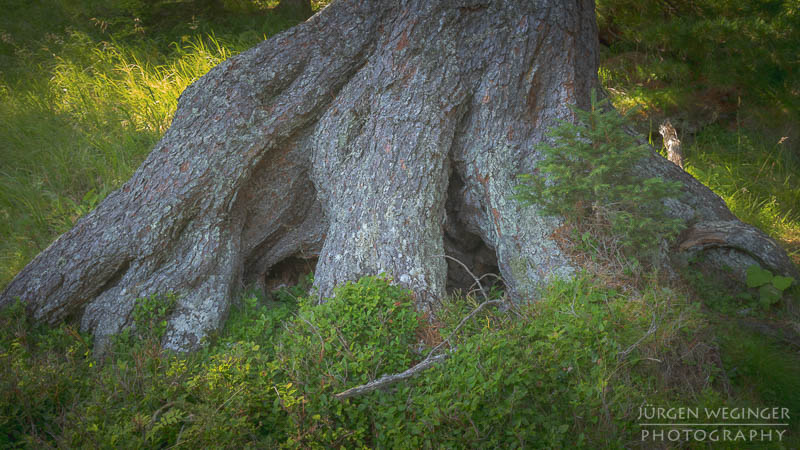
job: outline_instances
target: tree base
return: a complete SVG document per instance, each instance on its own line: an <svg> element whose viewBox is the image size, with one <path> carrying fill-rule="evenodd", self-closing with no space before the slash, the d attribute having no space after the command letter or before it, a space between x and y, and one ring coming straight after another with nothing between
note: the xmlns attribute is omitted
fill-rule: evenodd
<svg viewBox="0 0 800 450"><path fill-rule="evenodd" d="M0 306L21 297L33 319L53 323L79 316L83 330L95 333L97 351L102 352L110 336L129 326L136 298L172 291L180 297L163 342L169 348L183 351L198 347L208 332L220 326L228 311L231 297L245 285L264 283L299 259L317 258L314 284L321 299L331 295L336 284L383 272L414 292L420 309L433 308L449 285L466 289L473 281L441 255L458 258L479 275L498 270L512 299L534 299L538 285L552 277L569 277L576 269L551 237L560 222L511 200L519 173L536 173L537 148L550 125L572 118L568 104L586 108L590 90L598 86L594 1L550 2L456 0L402 3L386 0L339 0L303 23L215 67L183 92L171 127L131 179L26 266L0 296ZM642 171L684 183L687 199L668 203L671 213L691 225L735 220L721 200L689 175L655 154ZM770 269L787 270L786 255L775 245L761 259L780 262ZM762 243L770 240L760 232L749 230Z"/></svg>

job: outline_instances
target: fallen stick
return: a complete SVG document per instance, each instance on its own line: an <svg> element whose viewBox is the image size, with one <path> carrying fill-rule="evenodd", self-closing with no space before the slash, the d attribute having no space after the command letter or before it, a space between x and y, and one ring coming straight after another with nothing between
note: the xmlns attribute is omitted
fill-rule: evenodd
<svg viewBox="0 0 800 450"><path fill-rule="evenodd" d="M418 373L427 369L450 356L450 353L444 353L442 354L427 358L414 366L399 374L395 374L385 375L374 381L344 391L335 395L336 398L343 399L360 395L371 392L380 388L411 377Z"/></svg>
<svg viewBox="0 0 800 450"><path fill-rule="evenodd" d="M485 306L492 304L498 304L503 303L503 300L487 300L477 307L460 322L445 340L431 350L426 358L419 363L401 373L395 374L385 375L376 380L370 382L344 391L335 395L336 399L343 399L368 393L399 381L409 378L443 360L450 356L450 352L433 356L433 353L450 341L457 331L462 326L472 317Z"/></svg>

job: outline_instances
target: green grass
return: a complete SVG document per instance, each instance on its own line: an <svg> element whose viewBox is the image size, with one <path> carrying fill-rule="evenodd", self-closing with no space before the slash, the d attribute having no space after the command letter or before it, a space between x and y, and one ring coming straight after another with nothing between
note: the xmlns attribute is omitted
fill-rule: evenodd
<svg viewBox="0 0 800 450"><path fill-rule="evenodd" d="M778 2L730 2L724 1L643 3L620 0L598 1L601 33L610 45L601 49L602 59L599 76L617 109L638 108L636 128L649 136L652 144L661 147L658 125L667 117L677 126L682 141L687 171L719 195L738 218L758 227L776 239L800 266L800 142L791 124L799 119L797 74L789 69L797 60L790 48L797 45L797 26L789 26L800 18L796 6ZM686 276L694 298L704 303L704 316L710 320L709 332L715 335L726 387L718 388L736 406L779 405L792 410L790 425L793 436L786 446L796 446L798 441L798 358L794 347L738 325L744 314L766 327L797 327L797 319L786 306L766 312L752 306L752 293L741 292L696 272Z"/></svg>
<svg viewBox="0 0 800 450"><path fill-rule="evenodd" d="M624 111L639 107L638 114L631 116L638 121L637 128L650 136L650 141L657 148L661 146L661 137L656 130L663 119L668 118L678 126L681 132L686 170L720 196L738 218L760 228L782 243L796 263L800 264L800 161L798 142L791 142L795 135L785 135L753 125L755 113L761 116L780 115L776 111L765 108L753 108L739 112L738 105L726 103L725 99L705 97L699 101L709 101L713 112L697 113L696 91L685 86L650 86L623 78L615 77L613 73L628 70L615 65L619 61L609 57L599 71L615 107ZM733 111L725 117L725 110Z"/></svg>
<svg viewBox="0 0 800 450"><path fill-rule="evenodd" d="M769 141L764 136L750 130L730 130L717 126L711 126L699 133L695 141L687 150L687 171L720 195L732 211L742 220L758 227L783 242L795 262L800 262L800 192L800 161L779 141Z"/></svg>
<svg viewBox="0 0 800 450"><path fill-rule="evenodd" d="M800 138L794 125L800 118L800 81L795 70L800 11L792 2L734 2L723 0L660 2L632 2L628 0L598 0L600 34L607 45L601 47L602 60L599 75L615 106L624 111L638 106L638 129L650 135L651 143L660 148L661 138L656 129L663 119L669 118L676 127L683 142L687 171L720 195L739 218L760 228L782 243L796 261L800 262Z"/></svg>
<svg viewBox="0 0 800 450"><path fill-rule="evenodd" d="M598 0L597 7L601 39L615 58L627 58L630 64L627 80L617 80L629 85L633 84L662 82L685 87L698 93L710 88L732 91L747 104L783 109L795 119L800 111L797 98L800 79L796 70L796 46L800 36L800 10L795 2L763 1L705 0L701 1L679 0L667 2L646 2L627 0ZM620 68L619 61L612 65Z"/></svg>
<svg viewBox="0 0 800 450"><path fill-rule="evenodd" d="M800 380L796 375L800 370L800 357L796 354L787 353L784 344L756 332L726 323L720 328L719 339L723 352L723 361L737 395L744 399L761 399L768 404L780 405L795 412L800 410ZM800 431L800 416L796 413L790 416L790 422L793 429Z"/></svg>
<svg viewBox="0 0 800 450"><path fill-rule="evenodd" d="M233 13L223 16L218 25L193 15L180 22L174 17L167 32L159 34L149 28L133 29L133 18L112 9L105 29L97 26L98 20L88 6L52 0L37 3L29 10L21 4L8 6L14 15L4 15L0 22L0 36L3 40L0 57L5 64L0 73L0 290L4 287L22 267L107 195L128 179L169 125L180 93L191 83L226 58L293 24L292 20L266 12L260 15ZM41 4L45 4L60 14L46 13ZM214 33L213 26L220 26L224 33ZM31 29L48 30L37 35Z"/></svg>
<svg viewBox="0 0 800 450"><path fill-rule="evenodd" d="M141 55L141 50L108 43L94 44L86 35L75 33L68 37L63 53L55 59L47 82L38 81L22 88L5 89L0 99L0 164L3 168L0 179L0 215L6 219L0 227L0 286L4 286L17 271L56 236L70 228L79 217L93 208L104 196L127 180L168 126L180 92L189 84L231 53L213 40L196 38L176 47L170 63L150 64Z"/></svg>

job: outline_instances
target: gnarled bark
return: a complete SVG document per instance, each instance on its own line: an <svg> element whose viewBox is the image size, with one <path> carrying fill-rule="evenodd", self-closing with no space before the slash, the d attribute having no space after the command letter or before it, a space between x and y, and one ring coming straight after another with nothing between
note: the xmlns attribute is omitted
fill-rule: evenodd
<svg viewBox="0 0 800 450"><path fill-rule="evenodd" d="M529 299L538 283L554 275L569 276L574 268L550 236L559 220L540 217L535 208L524 208L510 198L517 174L535 172L539 156L534 149L557 119L570 119L569 104L585 106L590 90L598 85L593 1L465 0L339 0L304 23L220 64L183 92L172 126L132 178L30 263L1 294L0 305L22 298L35 319L56 322L71 316L80 318L84 330L94 331L100 349L110 335L129 325L135 298L171 290L179 295L178 308L170 319L165 345L178 350L191 349L224 319L233 292L244 284L262 283L272 267L289 257L318 258L314 283L322 297L330 295L335 284L384 271L415 292L420 308L431 307L445 292L449 269L442 254L460 256L472 266L498 266L512 297ZM735 220L720 199L678 167L655 155L641 170L683 182L689 195L668 205L672 213L691 223ZM787 258L776 246L775 258Z"/></svg>

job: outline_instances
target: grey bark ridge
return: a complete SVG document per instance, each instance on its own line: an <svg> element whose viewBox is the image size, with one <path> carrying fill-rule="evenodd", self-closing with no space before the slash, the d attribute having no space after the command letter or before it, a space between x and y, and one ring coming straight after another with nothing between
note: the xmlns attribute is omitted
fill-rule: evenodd
<svg viewBox="0 0 800 450"><path fill-rule="evenodd" d="M700 252L709 249L732 249L755 260L759 265L776 273L800 279L797 268L789 257L781 249L778 243L753 226L736 220L710 221L698 223L685 230L679 245L679 251L689 254Z"/></svg>
<svg viewBox="0 0 800 450"><path fill-rule="evenodd" d="M497 265L513 298L530 299L541 282L555 276L569 276L575 269L550 236L559 219L540 217L535 207L523 208L511 198L518 173L535 173L540 156L534 149L557 119L571 119L570 103L586 109L590 90L597 87L597 43L593 1L467 0L339 0L303 23L215 67L182 93L172 125L131 179L26 266L0 296L0 306L22 298L33 318L52 324L73 317L94 334L100 352L111 335L130 325L135 298L171 291L179 295L178 306L170 318L164 345L175 350L191 350L225 319L232 295L244 284L262 283L270 268L288 258L318 258L314 282L321 298L329 297L338 283L384 272L414 291L420 308L431 308L445 292L448 268L443 253L475 265ZM668 203L671 213L691 223L735 220L721 200L680 168L655 154L642 171L683 182L688 196Z"/></svg>

